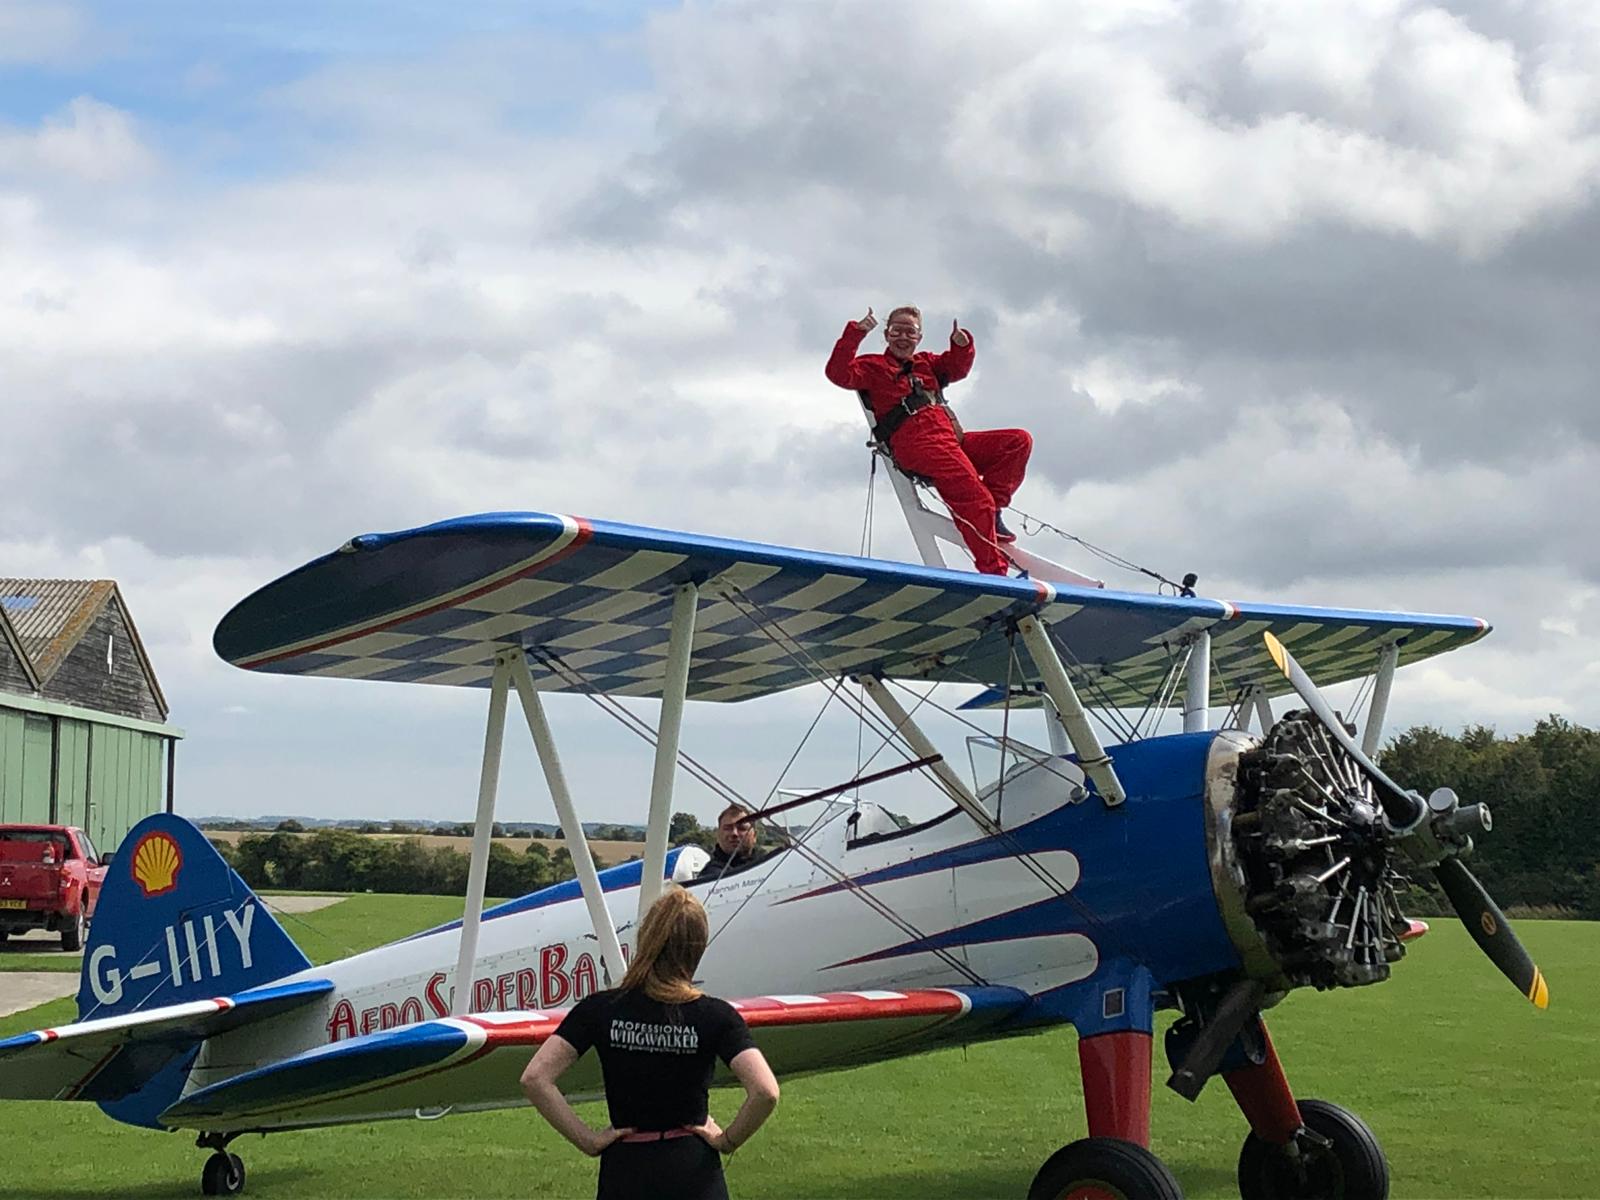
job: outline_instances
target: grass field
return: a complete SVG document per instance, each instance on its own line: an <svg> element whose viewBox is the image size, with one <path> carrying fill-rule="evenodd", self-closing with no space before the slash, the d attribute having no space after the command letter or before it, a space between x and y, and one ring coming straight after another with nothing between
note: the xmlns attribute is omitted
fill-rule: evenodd
<svg viewBox="0 0 1600 1200"><path fill-rule="evenodd" d="M1336 1100L1363 1114L1391 1156L1395 1197L1599 1197L1600 1027L1591 998L1600 992L1600 923L1520 922L1519 931L1551 980L1552 1008L1539 1014L1491 969L1458 926L1440 919L1387 985L1333 994L1296 993L1269 1017L1296 1092ZM731 1190L737 1197L967 1199L1023 1196L1036 1168L1056 1147L1083 1134L1074 1036L1065 1030L784 1083L784 1103L766 1131L728 1163ZM572 1151L527 1109L499 1113L240 1139L234 1146L248 1164L248 1194L258 1197L592 1197L595 1165ZM5 1141L16 1148L0 1171L0 1197L115 1198L197 1195L202 1154L185 1134L167 1135L119 1127L90 1104L6 1103ZM1158 1068L1153 1142L1193 1199L1237 1196L1234 1167L1244 1127L1225 1089L1214 1082L1193 1106L1161 1087ZM324 961L455 916L460 903L446 898L367 896L296 917L286 925L311 958ZM0 1036L73 1019L70 1000L0 1019ZM714 1114L730 1117L736 1099L725 1091L713 1097Z"/></svg>

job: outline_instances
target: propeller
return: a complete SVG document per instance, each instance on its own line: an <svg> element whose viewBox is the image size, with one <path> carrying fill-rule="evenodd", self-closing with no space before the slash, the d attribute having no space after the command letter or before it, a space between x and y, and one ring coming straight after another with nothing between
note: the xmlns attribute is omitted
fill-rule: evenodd
<svg viewBox="0 0 1600 1200"><path fill-rule="evenodd" d="M1542 974L1517 937L1502 912L1479 881L1451 850L1433 866L1435 877L1470 935L1491 961L1539 1009L1548 1007L1548 987ZM1308 676L1272 632L1264 632L1264 640L1273 661L1327 732L1367 775L1390 823L1398 831L1408 831L1417 825L1429 807L1416 794L1398 786L1360 748ZM1470 811L1451 806L1439 815L1449 829L1467 824L1457 817ZM1481 828L1488 829L1488 812L1480 806L1472 806Z"/></svg>

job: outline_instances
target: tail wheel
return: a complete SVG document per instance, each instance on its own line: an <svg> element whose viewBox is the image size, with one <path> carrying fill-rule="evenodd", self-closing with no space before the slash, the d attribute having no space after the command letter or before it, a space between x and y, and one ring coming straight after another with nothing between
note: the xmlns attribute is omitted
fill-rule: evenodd
<svg viewBox="0 0 1600 1200"><path fill-rule="evenodd" d="M61 946L63 951L72 952L80 951L83 947L87 926L87 922L84 907L80 901L77 911L72 917L69 924L63 926L61 930Z"/></svg>
<svg viewBox="0 0 1600 1200"><path fill-rule="evenodd" d="M1028 1192L1028 1200L1182 1200L1182 1190L1174 1177L1157 1156L1135 1143L1108 1137L1091 1137L1067 1145L1051 1156L1037 1174Z"/></svg>
<svg viewBox="0 0 1600 1200"><path fill-rule="evenodd" d="M1356 1114L1329 1102L1312 1099L1297 1101L1305 1128L1293 1148L1271 1144L1251 1133L1241 1151L1238 1171L1241 1200L1385 1200L1389 1191L1389 1167L1373 1131Z"/></svg>

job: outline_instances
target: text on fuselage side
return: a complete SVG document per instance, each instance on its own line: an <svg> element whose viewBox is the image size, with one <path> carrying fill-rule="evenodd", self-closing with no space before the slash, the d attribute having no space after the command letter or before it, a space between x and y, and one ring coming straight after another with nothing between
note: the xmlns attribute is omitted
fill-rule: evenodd
<svg viewBox="0 0 1600 1200"><path fill-rule="evenodd" d="M582 951L568 967L569 950L565 943L554 943L538 949L539 966L522 968L474 980L471 1013L560 1007L581 1000L599 989L599 971L594 955ZM338 1000L326 1025L329 1043L450 1015L453 989L446 986L450 973L436 970L419 991L400 999L357 1009L349 999ZM622 945L624 960L629 955L629 945Z"/></svg>

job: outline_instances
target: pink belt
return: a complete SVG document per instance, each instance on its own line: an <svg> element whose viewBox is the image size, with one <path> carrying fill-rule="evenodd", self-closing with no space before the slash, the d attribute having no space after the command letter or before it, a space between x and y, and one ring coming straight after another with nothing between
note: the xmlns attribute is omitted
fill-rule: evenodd
<svg viewBox="0 0 1600 1200"><path fill-rule="evenodd" d="M631 1143L643 1143L674 1139L684 1137L696 1136L693 1130L685 1128L678 1128L662 1131L648 1131L631 1133L622 1136L619 1141Z"/></svg>

